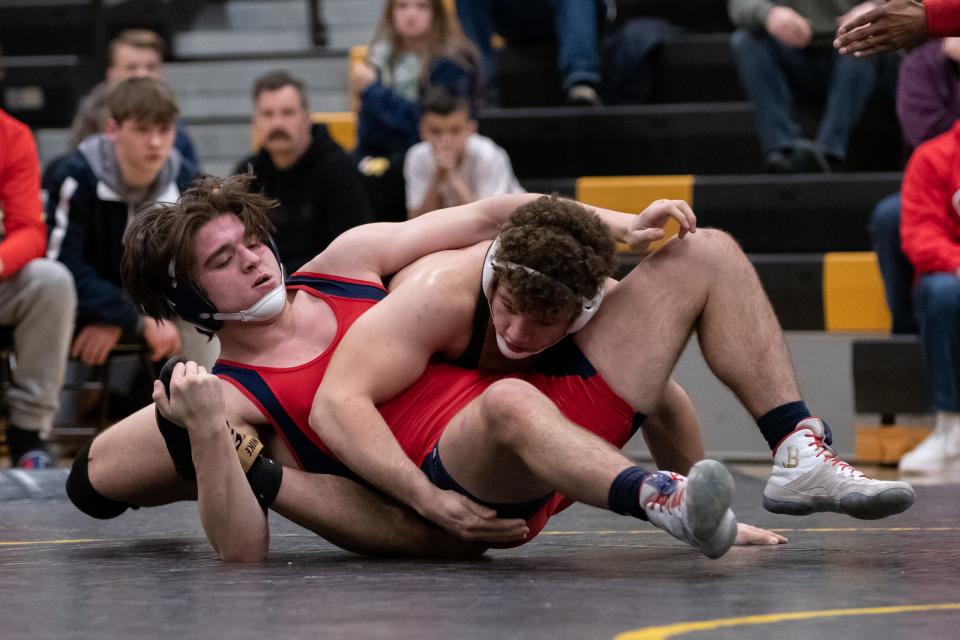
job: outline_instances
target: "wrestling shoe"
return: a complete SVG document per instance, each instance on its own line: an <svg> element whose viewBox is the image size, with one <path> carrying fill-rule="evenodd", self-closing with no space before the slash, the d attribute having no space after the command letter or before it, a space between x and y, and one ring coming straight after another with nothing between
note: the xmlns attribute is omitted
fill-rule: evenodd
<svg viewBox="0 0 960 640"><path fill-rule="evenodd" d="M763 506L769 511L782 514L799 515L828 511L842 513L861 519L879 519L905 511L914 501L914 490L908 483L900 481L882 481L871 479L840 459L824 441L824 424L819 418L812 417L800 421L795 430L779 444L774 454L773 470L764 491Z"/></svg>
<svg viewBox="0 0 960 640"><path fill-rule="evenodd" d="M651 523L702 552L709 558L718 558L728 551L735 541L737 532L737 521L729 508L733 497L734 483L732 477L722 464L713 460L704 460L694 464L688 477L670 472L658 472L650 474L642 483L640 494L640 503Z"/></svg>
<svg viewBox="0 0 960 640"><path fill-rule="evenodd" d="M936 473L943 471L947 466L960 459L960 415L942 412L937 415L934 430L913 449L902 456L897 467L901 473L915 474Z"/></svg>

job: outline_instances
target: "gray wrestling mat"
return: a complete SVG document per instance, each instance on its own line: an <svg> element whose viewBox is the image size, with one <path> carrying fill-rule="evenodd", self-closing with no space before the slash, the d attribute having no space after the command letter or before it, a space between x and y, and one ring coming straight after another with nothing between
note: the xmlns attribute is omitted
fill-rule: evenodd
<svg viewBox="0 0 960 640"><path fill-rule="evenodd" d="M645 523L578 505L557 517L537 539L520 549L493 551L482 561L458 563L366 559L346 553L279 517L273 517L270 560L260 565L226 565L217 560L205 541L192 503L140 510L103 523L79 514L62 496L63 470L28 473L0 473L0 637L34 639L174 638L287 639L545 639L652 640L664 638L757 639L823 639L952 638L960 624L960 529L956 486L918 487L917 503L907 513L879 522L856 521L833 513L800 518L767 514L760 505L762 482L738 473L737 513L742 521L782 530L791 542L779 547L736 548L719 560L709 561Z"/></svg>

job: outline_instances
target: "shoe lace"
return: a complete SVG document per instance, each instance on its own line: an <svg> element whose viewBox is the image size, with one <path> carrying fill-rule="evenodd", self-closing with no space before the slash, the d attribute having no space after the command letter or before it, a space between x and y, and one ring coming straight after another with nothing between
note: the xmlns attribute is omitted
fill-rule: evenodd
<svg viewBox="0 0 960 640"><path fill-rule="evenodd" d="M659 493L656 498L649 503L648 507L655 507L664 512L676 510L682 504L685 491L685 478L672 472L670 475L673 480L677 482L676 489L670 493Z"/></svg>
<svg viewBox="0 0 960 640"><path fill-rule="evenodd" d="M815 455L822 458L829 463L838 469L841 473L845 472L854 477L860 477L864 475L854 467L841 459L837 455L823 440L813 432L809 432L807 437L814 442L809 446L814 446L816 450Z"/></svg>

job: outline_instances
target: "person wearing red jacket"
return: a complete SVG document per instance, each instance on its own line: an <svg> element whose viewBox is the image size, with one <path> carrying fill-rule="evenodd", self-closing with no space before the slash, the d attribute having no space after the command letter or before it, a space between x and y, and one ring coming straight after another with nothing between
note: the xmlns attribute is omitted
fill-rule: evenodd
<svg viewBox="0 0 960 640"><path fill-rule="evenodd" d="M903 472L937 472L960 459L960 392L957 387L960 368L960 119L948 131L919 146L908 163L902 188L901 242L905 254L914 267L916 276L914 290L916 314L924 349L926 366L932 392L932 404L936 417L933 433L899 461Z"/></svg>
<svg viewBox="0 0 960 640"><path fill-rule="evenodd" d="M960 36L960 2L952 0L889 0L885 2L875 2L878 6L870 11L852 18L839 26L834 44L840 53L863 57L898 49L911 49L930 37Z"/></svg>
<svg viewBox="0 0 960 640"><path fill-rule="evenodd" d="M46 246L46 232L41 201L39 162L34 139L29 127L0 110L0 209L2 213L0 248L0 326L13 327L13 350L17 360L12 372L12 384L7 393L9 416L6 432L12 463L20 468L45 468L54 464L43 443L52 427L65 370L75 314L76 297L72 276L62 264L43 257Z"/></svg>

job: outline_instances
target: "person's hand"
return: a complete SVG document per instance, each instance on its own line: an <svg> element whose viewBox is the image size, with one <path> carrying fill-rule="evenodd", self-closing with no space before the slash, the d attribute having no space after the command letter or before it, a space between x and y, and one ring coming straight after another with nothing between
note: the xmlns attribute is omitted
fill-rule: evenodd
<svg viewBox="0 0 960 640"><path fill-rule="evenodd" d="M444 146L434 147L434 158L437 170L440 175L445 177L457 168L458 160L455 152L449 148Z"/></svg>
<svg viewBox="0 0 960 640"><path fill-rule="evenodd" d="M834 45L841 54L851 54L857 57L863 57L898 49L909 49L924 41L928 36L925 10L922 3L911 0L891 0L842 23L838 29Z"/></svg>
<svg viewBox="0 0 960 640"><path fill-rule="evenodd" d="M738 523L737 535L734 544L740 546L765 545L772 545L783 544L789 541L787 538L775 532L767 530L751 525L742 523Z"/></svg>
<svg viewBox="0 0 960 640"><path fill-rule="evenodd" d="M670 219L676 220L680 226L678 235L681 239L685 237L687 233L694 233L696 229L696 216L688 204L682 200L671 200L662 199L653 202L636 217L624 240L635 253L644 254L648 252L650 244L665 237L664 227Z"/></svg>
<svg viewBox="0 0 960 640"><path fill-rule="evenodd" d="M877 4L870 0L868 0L855 6L847 12L836 18L835 22L838 27L843 24L852 20L875 8Z"/></svg>
<svg viewBox="0 0 960 640"><path fill-rule="evenodd" d="M504 542L523 541L528 534L529 530L525 521L521 519L499 519L494 510L476 503L462 495L453 491L437 489L418 511L424 517L438 525L446 531L468 542L500 543Z"/></svg>
<svg viewBox="0 0 960 640"><path fill-rule="evenodd" d="M110 352L118 342L122 332L122 328L118 326L89 324L83 327L74 338L70 351L70 356L79 359L85 364L90 366L103 364Z"/></svg>
<svg viewBox="0 0 960 640"><path fill-rule="evenodd" d="M351 65L349 76L350 89L353 94L358 96L364 92L366 88L376 81L377 77L376 69L372 66L365 62L359 61Z"/></svg>
<svg viewBox="0 0 960 640"><path fill-rule="evenodd" d="M181 425L192 431L199 429L220 429L225 423L225 404L222 385L218 377L209 373L195 362L191 361L185 363L181 362L175 366L170 381L170 394L168 398L163 385L159 380L155 380L152 397L162 415L176 424Z"/></svg>
<svg viewBox="0 0 960 640"><path fill-rule="evenodd" d="M799 48L806 48L812 40L812 29L809 21L794 10L785 6L774 6L768 13L765 25L768 34L790 47Z"/></svg>
<svg viewBox="0 0 960 640"><path fill-rule="evenodd" d="M960 37L950 37L944 38L942 44L944 53L947 57L955 62L960 62Z"/></svg>
<svg viewBox="0 0 960 640"><path fill-rule="evenodd" d="M156 361L177 354L181 348L181 342L178 330L173 323L149 318L144 318L144 338L151 352L151 360Z"/></svg>

